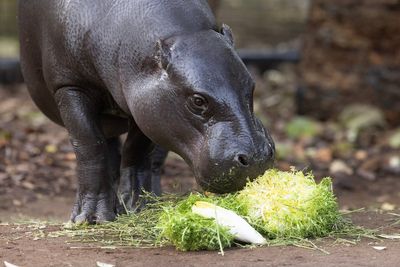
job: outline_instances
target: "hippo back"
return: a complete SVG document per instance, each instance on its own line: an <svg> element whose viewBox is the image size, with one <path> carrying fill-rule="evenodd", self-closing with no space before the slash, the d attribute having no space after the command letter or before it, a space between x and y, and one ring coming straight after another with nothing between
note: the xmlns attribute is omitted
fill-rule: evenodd
<svg viewBox="0 0 400 267"><path fill-rule="evenodd" d="M126 104L120 86L119 67L119 59L123 58L132 80L137 80L141 73L141 68L145 62L154 52L155 45L158 40L175 35L200 31L205 29L216 28L215 20L206 0L115 0L111 1L85 0L65 0L61 1L47 0L19 0L19 16L21 47L21 58L24 77L27 82L32 98L42 111L54 121L61 124L56 106L51 95L59 88L67 84L82 87L91 87L109 91L119 106L127 113Z"/></svg>

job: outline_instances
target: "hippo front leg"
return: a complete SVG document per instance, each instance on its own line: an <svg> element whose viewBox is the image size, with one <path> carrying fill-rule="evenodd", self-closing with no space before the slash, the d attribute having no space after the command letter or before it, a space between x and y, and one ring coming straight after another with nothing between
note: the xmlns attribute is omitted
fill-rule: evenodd
<svg viewBox="0 0 400 267"><path fill-rule="evenodd" d="M116 178L114 174L115 170L110 170L111 165L116 165L118 164L109 164L117 160L114 151L111 152L109 149L116 146L112 140L107 140L102 131L99 118L102 106L101 97L80 89L67 87L59 89L55 94L55 98L57 102L64 125L69 132L70 140L75 152L77 160L78 190L75 204L71 216L71 221L76 223L89 222L89 223L115 220L115 213L117 197L113 187Z"/></svg>
<svg viewBox="0 0 400 267"><path fill-rule="evenodd" d="M127 138L123 146L122 155L121 174L119 191L121 204L119 212L122 213L126 210L135 210L139 207L145 203L139 203L139 198L145 190L147 192L152 192L151 156L151 152L154 146L151 140L146 137L137 127L134 121L131 119Z"/></svg>

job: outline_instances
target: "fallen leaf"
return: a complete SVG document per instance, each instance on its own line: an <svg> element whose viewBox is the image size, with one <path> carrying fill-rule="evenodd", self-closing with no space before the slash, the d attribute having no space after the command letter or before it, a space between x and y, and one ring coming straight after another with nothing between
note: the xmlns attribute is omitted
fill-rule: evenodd
<svg viewBox="0 0 400 267"><path fill-rule="evenodd" d="M345 158L351 156L351 154L353 150L353 145L350 143L346 141L339 141L334 143L332 148L334 153L336 157Z"/></svg>
<svg viewBox="0 0 400 267"><path fill-rule="evenodd" d="M357 138L360 132L360 131L376 127L383 128L386 124L385 118L382 111L374 106L358 104L353 104L345 107L339 116L339 120L344 127L347 131L347 136L349 141L354 142Z"/></svg>
<svg viewBox="0 0 400 267"><path fill-rule="evenodd" d="M392 211L394 210L396 206L393 204L386 202L382 204L381 209L387 211Z"/></svg>
<svg viewBox="0 0 400 267"><path fill-rule="evenodd" d="M288 137L293 139L304 138L310 138L314 137L320 133L322 129L321 125L316 121L310 118L306 117L298 116L289 121L286 127L285 131Z"/></svg>
<svg viewBox="0 0 400 267"><path fill-rule="evenodd" d="M332 161L332 150L330 148L324 147L326 148L321 148L317 150L316 151L315 155L315 159L324 162L328 162Z"/></svg>
<svg viewBox="0 0 400 267"><path fill-rule="evenodd" d="M377 156L372 157L361 164L360 169L367 171L374 172L376 172L379 168L382 161L381 156L381 155Z"/></svg>
<svg viewBox="0 0 400 267"><path fill-rule="evenodd" d="M5 267L18 267L18 266L13 264L6 261L4 261L4 263Z"/></svg>
<svg viewBox="0 0 400 267"><path fill-rule="evenodd" d="M371 248L374 248L376 250L381 251L386 249L388 247L382 246L374 246Z"/></svg>
<svg viewBox="0 0 400 267"><path fill-rule="evenodd" d="M400 239L400 234L390 234L392 235L386 234L382 234L377 236L380 237L387 239Z"/></svg>
<svg viewBox="0 0 400 267"><path fill-rule="evenodd" d="M351 175L353 174L353 170L343 161L339 160L334 160L331 164L329 170L329 171L331 174L342 173L349 175Z"/></svg>
<svg viewBox="0 0 400 267"><path fill-rule="evenodd" d="M393 135L389 138L389 145L393 148L395 149L400 148L400 128L398 129L397 129Z"/></svg>
<svg viewBox="0 0 400 267"><path fill-rule="evenodd" d="M400 170L400 156L393 156L389 158L389 164L388 164L391 169L396 170Z"/></svg>
<svg viewBox="0 0 400 267"><path fill-rule="evenodd" d="M74 161L76 158L75 154L72 152L68 152L70 153L65 154L65 160L70 161Z"/></svg>
<svg viewBox="0 0 400 267"><path fill-rule="evenodd" d="M32 183L28 181L25 181L21 183L21 186L27 189L31 190L35 189L35 185Z"/></svg>
<svg viewBox="0 0 400 267"><path fill-rule="evenodd" d="M22 206L22 202L20 200L14 199L13 198L12 202L14 206L19 206L17 207Z"/></svg>
<svg viewBox="0 0 400 267"><path fill-rule="evenodd" d="M364 150L358 150L354 155L357 160L362 161L360 160L364 160L368 157L368 153Z"/></svg>
<svg viewBox="0 0 400 267"><path fill-rule="evenodd" d="M50 145L52 144L48 145L45 147L45 151L48 153L56 153L58 149L57 148L55 145Z"/></svg>
<svg viewBox="0 0 400 267"><path fill-rule="evenodd" d="M97 261L96 263L98 267L115 267L115 265L101 262Z"/></svg>

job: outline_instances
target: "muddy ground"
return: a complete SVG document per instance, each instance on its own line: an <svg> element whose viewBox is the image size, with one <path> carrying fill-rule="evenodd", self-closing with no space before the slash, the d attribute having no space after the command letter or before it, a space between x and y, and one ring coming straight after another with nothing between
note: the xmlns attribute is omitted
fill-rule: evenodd
<svg viewBox="0 0 400 267"><path fill-rule="evenodd" d="M324 252L318 249L313 250L291 246L285 247L271 247L251 249L229 249L223 257L216 252L178 252L172 247L152 249L112 248L100 248L99 244L70 243L69 238L35 238L29 233L33 230L26 225L18 226L13 223L35 219L61 223L68 220L70 209L73 202L76 180L74 174L75 158L69 145L67 133L60 127L47 120L33 105L23 86L12 88L0 88L0 267L4 260L20 266L96 266L96 261L122 266L310 266L400 266L400 242L385 239L375 240L364 238L359 242L351 243L332 240L314 241ZM292 103L272 106L273 99L264 98L262 93L256 101L255 109L261 110L261 116L265 115L264 121L271 127L275 140L280 144L295 148L290 152L280 151L287 156L278 157L276 166L281 169L289 169L292 165L302 169L312 169L319 178L330 174L334 180L335 190L341 209L350 209L365 208L364 212L352 214L354 223L373 229L384 227L381 231L392 234L400 232L400 227L396 225L389 226L399 219L400 195L400 179L396 165L385 165L385 159L392 160L398 152L385 145L382 140L391 130L380 132L372 137L368 134L348 151L337 150L336 145L343 141L329 137L330 132L325 130L316 137L289 140L282 125L293 116ZM171 154L166 163L162 183L164 191L175 192L186 192L197 188L191 173L187 166L178 156ZM60 226L50 226L42 230L46 232L57 230ZM262 77L262 79L272 78L277 79L276 74ZM269 110L263 113L263 103L267 103ZM276 91L270 90L268 94L277 97ZM376 250L372 246L383 246L384 250ZM328 128L327 123L322 123L322 128Z"/></svg>

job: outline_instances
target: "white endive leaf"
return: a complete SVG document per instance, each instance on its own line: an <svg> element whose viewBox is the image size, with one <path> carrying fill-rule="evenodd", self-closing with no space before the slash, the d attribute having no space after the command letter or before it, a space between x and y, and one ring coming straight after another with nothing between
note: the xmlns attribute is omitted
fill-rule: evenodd
<svg viewBox="0 0 400 267"><path fill-rule="evenodd" d="M243 242L260 245L264 244L267 242L265 238L250 225L240 216L234 212L218 206L208 202L201 201L197 201L192 207L192 212L206 218L211 218L215 219L218 224L229 228L229 232L238 240Z"/></svg>
<svg viewBox="0 0 400 267"><path fill-rule="evenodd" d="M18 267L18 266L13 264L6 261L4 261L4 263L5 267Z"/></svg>
<svg viewBox="0 0 400 267"><path fill-rule="evenodd" d="M97 261L96 263L98 267L115 267L115 265L101 262Z"/></svg>

